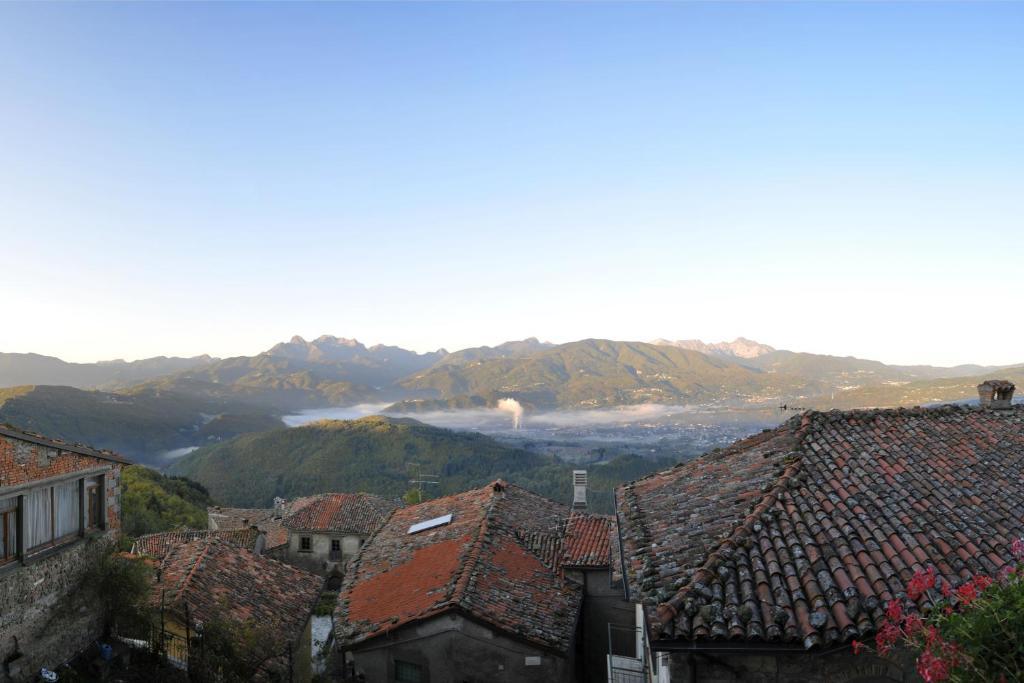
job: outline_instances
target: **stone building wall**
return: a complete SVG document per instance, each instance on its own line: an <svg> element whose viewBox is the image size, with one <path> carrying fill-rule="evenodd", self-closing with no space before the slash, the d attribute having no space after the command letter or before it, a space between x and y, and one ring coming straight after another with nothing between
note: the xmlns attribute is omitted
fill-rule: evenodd
<svg viewBox="0 0 1024 683"><path fill-rule="evenodd" d="M399 660L420 666L423 683L446 683L453 681L468 683L569 683L575 680L572 654L560 655L505 636L499 632L455 613L447 613L425 621L412 624L358 646L347 655L354 662L356 671L364 676L364 680L384 683L395 680L395 661ZM335 675L341 675L342 659L338 657L334 661Z"/></svg>
<svg viewBox="0 0 1024 683"><path fill-rule="evenodd" d="M668 675L661 674L656 680L674 683L693 683L692 672L696 671L698 683L839 683L916 683L921 681L916 672L911 653L896 651L884 660L869 652L855 655L846 647L830 653L820 654L812 652L780 655L762 654L741 655L735 654L700 654L678 653L662 655L660 665L668 667Z"/></svg>
<svg viewBox="0 0 1024 683"><path fill-rule="evenodd" d="M364 538L355 534L329 533L306 531L289 531L289 541L281 550L277 549L270 555L289 564L319 575L343 574L348 563L358 552ZM340 560L330 560L332 539L340 542L342 555ZM311 551L301 551L300 540L304 536L311 537Z"/></svg>
<svg viewBox="0 0 1024 683"><path fill-rule="evenodd" d="M97 596L84 581L90 569L114 543L118 532L113 530L75 541L41 560L8 568L0 576L0 663L5 664L0 671L0 680L22 681L33 680L41 667L54 668L81 651L102 634L101 609Z"/></svg>
<svg viewBox="0 0 1024 683"><path fill-rule="evenodd" d="M89 571L116 542L121 528L120 487L120 462L0 434L0 495L14 487L59 476L103 468L106 530L90 532L86 535L0 566L0 681L35 680L41 667L55 668L85 648L102 634L101 605L86 580Z"/></svg>

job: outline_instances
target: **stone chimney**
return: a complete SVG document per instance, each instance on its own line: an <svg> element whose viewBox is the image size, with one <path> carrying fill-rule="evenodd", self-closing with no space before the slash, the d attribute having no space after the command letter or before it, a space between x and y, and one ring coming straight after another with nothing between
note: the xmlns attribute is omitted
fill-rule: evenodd
<svg viewBox="0 0 1024 683"><path fill-rule="evenodd" d="M573 470L573 504L572 506L574 510L582 510L587 508L587 470Z"/></svg>
<svg viewBox="0 0 1024 683"><path fill-rule="evenodd" d="M1011 406L1015 385L1007 380L987 380L977 386L979 397L981 407L991 409L1009 409Z"/></svg>
<svg viewBox="0 0 1024 683"><path fill-rule="evenodd" d="M278 497L273 498L273 509L274 511L273 516L275 519L279 519L283 517L285 512L286 502L287 502L284 498Z"/></svg>

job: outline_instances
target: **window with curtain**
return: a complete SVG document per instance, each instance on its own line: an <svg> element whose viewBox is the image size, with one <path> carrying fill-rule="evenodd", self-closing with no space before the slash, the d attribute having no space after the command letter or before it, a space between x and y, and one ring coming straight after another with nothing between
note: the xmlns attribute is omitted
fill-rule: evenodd
<svg viewBox="0 0 1024 683"><path fill-rule="evenodd" d="M78 533L80 528L80 479L53 486L55 518L55 538L60 538Z"/></svg>
<svg viewBox="0 0 1024 683"><path fill-rule="evenodd" d="M17 497L0 500L0 564L16 559L17 547Z"/></svg>
<svg viewBox="0 0 1024 683"><path fill-rule="evenodd" d="M25 498L26 530L27 534L26 543L26 548L30 550L49 543L53 541L52 486L29 491Z"/></svg>

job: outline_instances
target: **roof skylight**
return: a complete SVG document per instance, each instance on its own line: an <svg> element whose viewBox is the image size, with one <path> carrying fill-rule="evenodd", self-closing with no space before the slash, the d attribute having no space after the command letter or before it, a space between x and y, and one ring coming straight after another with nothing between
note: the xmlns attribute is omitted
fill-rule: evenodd
<svg viewBox="0 0 1024 683"><path fill-rule="evenodd" d="M453 514L447 514L442 516L431 519L411 525L408 530L407 534L414 534L429 529L448 524L453 520Z"/></svg>

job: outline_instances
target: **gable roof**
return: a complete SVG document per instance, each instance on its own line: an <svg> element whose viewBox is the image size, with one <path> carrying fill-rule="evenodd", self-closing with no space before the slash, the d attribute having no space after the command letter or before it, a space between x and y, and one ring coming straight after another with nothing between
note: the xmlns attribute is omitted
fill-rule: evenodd
<svg viewBox="0 0 1024 683"><path fill-rule="evenodd" d="M581 588L563 579L553 563L568 507L499 480L485 487L395 510L384 525L367 541L346 575L336 614L336 633L339 643L352 645L380 636L404 625L454 610L509 635L558 652L569 651L581 599ZM451 521L409 535L412 525L452 514Z"/></svg>
<svg viewBox="0 0 1024 683"><path fill-rule="evenodd" d="M611 550L610 537L613 524L613 518L601 515L595 515L573 512L567 521L560 564L563 568L597 568L610 566Z"/></svg>
<svg viewBox="0 0 1024 683"><path fill-rule="evenodd" d="M312 497L310 501L299 509L283 519L282 524L287 529L295 531L347 532L368 535L377 530L393 510L400 506L397 501L388 500L376 495L361 493L327 493Z"/></svg>
<svg viewBox="0 0 1024 683"><path fill-rule="evenodd" d="M0 435L59 450L102 459L122 464L132 464L129 460L112 451L103 449L96 449L83 444L68 442L59 439L46 437L37 433L26 431L5 423L0 425Z"/></svg>
<svg viewBox="0 0 1024 683"><path fill-rule="evenodd" d="M269 626L280 639L281 647L299 640L320 593L324 578L244 549L211 536L170 547L159 566L158 577L153 590L153 602L183 611L187 604L191 620L201 622L210 621L217 617Z"/></svg>
<svg viewBox="0 0 1024 683"><path fill-rule="evenodd" d="M778 427L617 489L617 505L630 597L643 602L652 643L675 640L699 641L729 639L799 645L805 648L836 644L877 630L888 599L905 597L906 585L916 570L931 567L955 585L978 573L995 575L1011 556L1010 544L1024 533L1024 409L987 410L963 406L927 408L805 413Z"/></svg>
<svg viewBox="0 0 1024 683"><path fill-rule="evenodd" d="M208 520L219 529L235 529L255 526L266 535L265 549L269 550L286 544L288 540L288 531L283 525L283 517L298 511L315 500L317 496L306 496L283 502L279 508L233 508L217 506L207 507Z"/></svg>
<svg viewBox="0 0 1024 683"><path fill-rule="evenodd" d="M135 555L145 555L158 559L162 559L172 547L197 540L208 538L217 538L226 542L251 551L255 551L261 532L253 527L248 528L217 530L184 530L168 532L161 532L143 535L136 538L132 546L131 553Z"/></svg>

